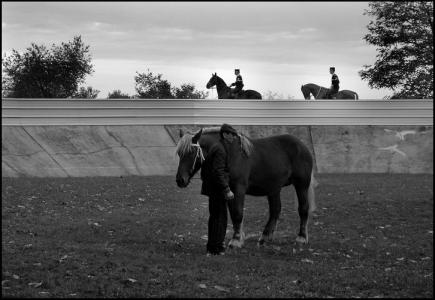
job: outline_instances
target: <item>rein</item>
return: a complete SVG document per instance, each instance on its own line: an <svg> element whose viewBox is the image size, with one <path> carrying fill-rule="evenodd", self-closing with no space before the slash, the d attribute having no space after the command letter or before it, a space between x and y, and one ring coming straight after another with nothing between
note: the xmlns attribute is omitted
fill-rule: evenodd
<svg viewBox="0 0 435 300"><path fill-rule="evenodd" d="M320 85L319 88L317 95L315 97L316 100L318 96L319 96L320 92L322 89L322 88Z"/></svg>

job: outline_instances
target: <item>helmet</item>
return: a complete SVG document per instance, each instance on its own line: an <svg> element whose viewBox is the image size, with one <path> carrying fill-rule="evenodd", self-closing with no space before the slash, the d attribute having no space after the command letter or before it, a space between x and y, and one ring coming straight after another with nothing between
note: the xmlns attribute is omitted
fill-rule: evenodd
<svg viewBox="0 0 435 300"><path fill-rule="evenodd" d="M335 71L335 67L330 67L330 70Z"/></svg>

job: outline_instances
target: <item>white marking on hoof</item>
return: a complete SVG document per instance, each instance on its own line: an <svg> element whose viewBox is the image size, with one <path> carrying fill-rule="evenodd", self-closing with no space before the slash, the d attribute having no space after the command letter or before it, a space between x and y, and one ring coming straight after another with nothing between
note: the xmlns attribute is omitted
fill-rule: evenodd
<svg viewBox="0 0 435 300"><path fill-rule="evenodd" d="M265 245L263 244L268 243L272 241L273 240L273 236L271 235L266 235L262 234L258 241L259 246L260 245Z"/></svg>
<svg viewBox="0 0 435 300"><path fill-rule="evenodd" d="M308 242L308 238L305 238L301 236L297 236L296 241L297 242L303 244L307 244Z"/></svg>
<svg viewBox="0 0 435 300"><path fill-rule="evenodd" d="M228 245L231 248L241 248L243 245L243 241L241 240L231 239Z"/></svg>

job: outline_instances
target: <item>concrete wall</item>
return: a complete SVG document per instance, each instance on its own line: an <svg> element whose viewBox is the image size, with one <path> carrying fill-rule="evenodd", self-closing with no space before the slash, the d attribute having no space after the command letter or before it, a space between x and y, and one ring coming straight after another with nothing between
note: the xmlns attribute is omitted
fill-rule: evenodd
<svg viewBox="0 0 435 300"><path fill-rule="evenodd" d="M2 177L34 176L39 177L157 175L175 175L179 159L175 156L175 146L178 140L178 132L180 128L194 131L202 127L208 127L213 125L67 125L63 126L2 126ZM433 127L421 125L290 125L235 125L234 127L251 138L256 138L285 133L293 134L306 143L314 156L318 173L433 173Z"/></svg>

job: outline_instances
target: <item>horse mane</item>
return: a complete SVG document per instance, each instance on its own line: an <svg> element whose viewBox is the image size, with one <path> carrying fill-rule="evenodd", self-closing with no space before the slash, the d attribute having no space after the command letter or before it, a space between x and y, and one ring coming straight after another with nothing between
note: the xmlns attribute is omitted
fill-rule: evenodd
<svg viewBox="0 0 435 300"><path fill-rule="evenodd" d="M201 130L201 129L193 134L189 133L184 134L182 138L179 141L176 147L176 152L180 157L192 151L193 146L192 145L192 140L193 136ZM253 149L253 145L249 138L242 133L238 133L241 148L244 154L248 157L251 155ZM221 126L217 127L210 127L202 129L202 134L208 134L219 133Z"/></svg>

